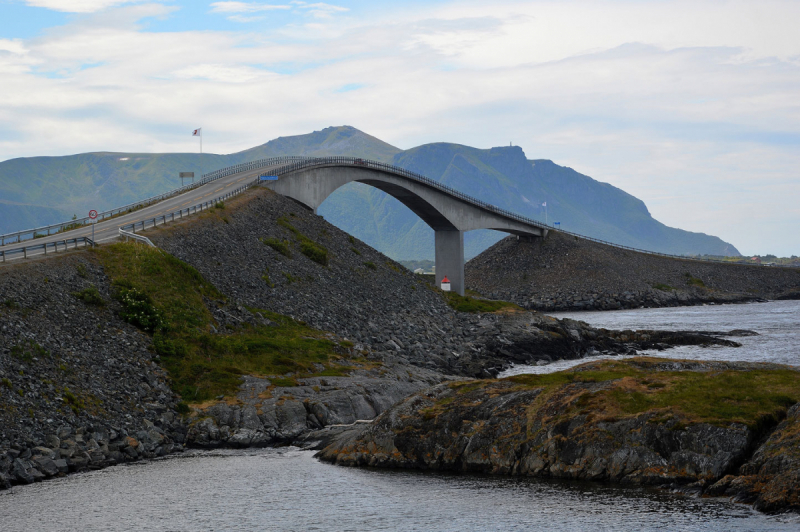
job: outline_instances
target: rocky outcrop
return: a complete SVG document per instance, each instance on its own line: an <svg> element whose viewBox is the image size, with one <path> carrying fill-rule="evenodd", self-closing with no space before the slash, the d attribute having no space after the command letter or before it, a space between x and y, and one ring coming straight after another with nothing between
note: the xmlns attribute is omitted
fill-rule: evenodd
<svg viewBox="0 0 800 532"><path fill-rule="evenodd" d="M793 297L800 289L800 269L716 263L657 256L617 248L559 233L553 231L546 239L530 242L517 240L513 237L504 239L467 263L465 271L467 286L489 297L512 301L526 308L547 311L627 309L645 307L662 307L749 302Z"/></svg>
<svg viewBox="0 0 800 532"><path fill-rule="evenodd" d="M299 379L299 386L275 386L267 379L251 376L246 377L235 400L219 401L211 405L196 408L190 421L189 442L197 447L253 447L297 443L309 433L327 427L353 424L359 421L372 419L406 397L445 379L441 374L394 361L386 361L378 368L356 370L346 377L318 377Z"/></svg>
<svg viewBox="0 0 800 532"><path fill-rule="evenodd" d="M366 426L343 432L318 454L321 459L343 465L429 469L606 481L675 487L713 494L740 493L746 485L759 501L759 509L774 511L796 506L800 492L797 452L798 406L793 407L787 419L742 469L763 433L771 430L786 410L784 390L758 391L756 387L795 378L796 370L774 365L667 361L655 359L634 359L623 362L586 364L568 372L490 381L444 383L409 397ZM774 411L747 412L754 399L773 405ZM748 389L742 396L727 392L733 381ZM701 399L688 392L690 386L705 389ZM797 382L790 385L792 395L800 392ZM748 386L746 382L763 379L761 383Z"/></svg>
<svg viewBox="0 0 800 532"><path fill-rule="evenodd" d="M175 410L179 400L169 388L166 376L149 349L151 339L117 317L106 277L90 255L81 253L0 269L0 486L30 482L75 471L98 468L117 463L158 456L183 450L187 430ZM75 295L95 288L97 298L88 304Z"/></svg>
<svg viewBox="0 0 800 532"><path fill-rule="evenodd" d="M800 404L796 404L789 411L787 417L758 449L750 460L740 468L739 475L727 475L706 490L709 495L728 496L742 502L752 503L756 509L771 513L789 510L800 511Z"/></svg>

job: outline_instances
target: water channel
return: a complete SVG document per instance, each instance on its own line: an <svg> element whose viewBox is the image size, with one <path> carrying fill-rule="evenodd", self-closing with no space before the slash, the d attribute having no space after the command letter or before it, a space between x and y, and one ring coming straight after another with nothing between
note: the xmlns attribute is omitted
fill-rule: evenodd
<svg viewBox="0 0 800 532"><path fill-rule="evenodd" d="M345 468L319 463L311 452L288 447L279 449L196 451L151 462L109 468L0 492L0 528L3 532L75 530L86 531L193 531L216 530L257 531L356 531L379 530L416 531L568 531L577 530L618 531L800 531L800 516L766 516L724 499L704 499L664 491L581 482ZM575 313L568 316L605 328L709 330L751 329L761 335L741 338L743 348L684 348L662 352L657 355L685 358L767 361L800 365L800 302L777 302L763 304ZM515 371L554 371L568 364L556 363L547 366L517 367Z"/></svg>

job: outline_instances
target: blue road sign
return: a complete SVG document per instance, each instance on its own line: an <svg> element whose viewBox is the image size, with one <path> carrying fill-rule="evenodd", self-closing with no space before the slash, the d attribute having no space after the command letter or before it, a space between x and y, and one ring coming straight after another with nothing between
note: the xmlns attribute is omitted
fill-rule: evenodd
<svg viewBox="0 0 800 532"><path fill-rule="evenodd" d="M278 180L278 176L262 175L259 177L259 181L274 181Z"/></svg>

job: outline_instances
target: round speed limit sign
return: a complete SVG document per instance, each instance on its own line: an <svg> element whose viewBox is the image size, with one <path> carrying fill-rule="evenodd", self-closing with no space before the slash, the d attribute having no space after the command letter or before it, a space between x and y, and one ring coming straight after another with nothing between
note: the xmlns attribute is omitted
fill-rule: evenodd
<svg viewBox="0 0 800 532"><path fill-rule="evenodd" d="M97 218L98 214L99 213L95 210L90 210L89 213L89 218L93 219L93 220Z"/></svg>

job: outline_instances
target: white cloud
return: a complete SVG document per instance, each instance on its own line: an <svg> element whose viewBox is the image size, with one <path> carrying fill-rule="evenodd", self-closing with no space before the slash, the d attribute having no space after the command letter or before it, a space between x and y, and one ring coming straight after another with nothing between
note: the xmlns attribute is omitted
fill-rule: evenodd
<svg viewBox="0 0 800 532"><path fill-rule="evenodd" d="M292 0L291 4L295 5L298 9L306 10L311 15L316 18L330 18L335 14L349 11L349 9L344 7L320 2L314 3L308 3L304 1L296 0Z"/></svg>
<svg viewBox="0 0 800 532"><path fill-rule="evenodd" d="M25 0L26 4L35 7L41 7L57 11L75 13L93 13L124 4L139 2L146 0Z"/></svg>
<svg viewBox="0 0 800 532"><path fill-rule="evenodd" d="M203 122L205 148L221 153L246 149L275 137L305 133L331 125L349 124L406 149L425 142L448 141L484 147L515 143L531 158L549 158L643 198L656 218L672 226L719 235L745 252L800 254L799 228L800 109L795 102L800 82L800 38L786 21L800 18L799 4L764 0L756 17L749 2L677 2L605 2L603 9L581 2L454 3L435 8L400 8L364 19L353 13L332 20L314 12L343 13L343 8L315 3L290 4L313 19L265 33L208 31L146 32L137 27L137 18L168 15L173 8L159 4L131 5L83 17L34 39L0 40L0 158L94 151L194 151L197 147L186 131ZM255 17L271 12L258 2L216 2L211 9L230 16ZM361 83L359 91L339 90Z"/></svg>
<svg viewBox="0 0 800 532"><path fill-rule="evenodd" d="M216 13L253 13L277 10L286 10L291 9L291 5L276 5L251 2L225 1L211 3L212 8L211 12Z"/></svg>

